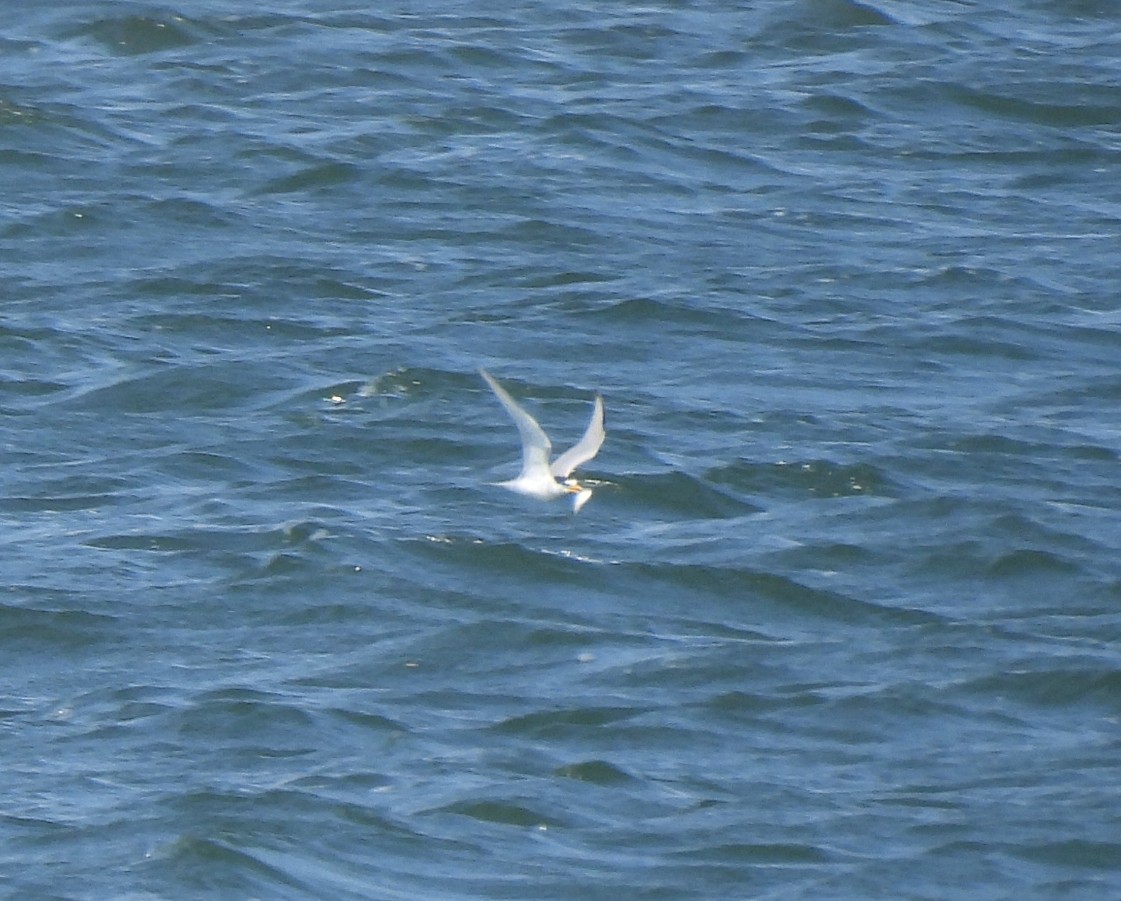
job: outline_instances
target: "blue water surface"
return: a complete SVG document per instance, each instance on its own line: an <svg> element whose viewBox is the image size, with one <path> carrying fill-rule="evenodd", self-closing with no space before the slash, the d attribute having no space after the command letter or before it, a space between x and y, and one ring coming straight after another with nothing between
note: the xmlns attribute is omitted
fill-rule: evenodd
<svg viewBox="0 0 1121 901"><path fill-rule="evenodd" d="M16 898L543 899L1117 898L1121 893L1121 469L1121 131L1121 16L1113 3L903 4L830 0L766 4L351 3L293 0L263 10L223 0L182 5L77 0L21 8L0 39L0 741L7 781L0 813L0 893ZM563 447L580 435L597 391L606 399L608 440L584 471L596 494L578 515L492 486L518 471L517 435L476 369L492 371Z"/></svg>

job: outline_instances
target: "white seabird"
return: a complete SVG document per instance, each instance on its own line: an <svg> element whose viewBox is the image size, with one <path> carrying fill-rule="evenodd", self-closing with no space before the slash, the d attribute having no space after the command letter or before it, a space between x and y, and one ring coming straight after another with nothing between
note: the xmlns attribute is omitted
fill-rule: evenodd
<svg viewBox="0 0 1121 901"><path fill-rule="evenodd" d="M550 500L566 495L572 495L574 514L590 499L593 492L569 476L579 466L595 457L605 439L603 400L599 395L595 396L591 419L581 439L572 447L560 455L550 464L551 442L536 420L519 406L501 385L485 370L479 369L480 373L504 407L518 429L522 445L522 470L516 478L496 484L517 493L543 500Z"/></svg>

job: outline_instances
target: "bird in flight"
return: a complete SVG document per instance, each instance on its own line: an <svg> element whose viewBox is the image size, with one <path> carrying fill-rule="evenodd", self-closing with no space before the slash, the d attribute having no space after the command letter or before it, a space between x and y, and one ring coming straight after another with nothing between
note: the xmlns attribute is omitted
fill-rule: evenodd
<svg viewBox="0 0 1121 901"><path fill-rule="evenodd" d="M567 495L572 496L573 512L578 512L591 496L592 490L570 477L573 471L596 456L605 439L603 400L599 395L595 397L590 421L580 440L550 463L551 443L547 435L533 417L519 406L502 386L485 370L479 369L480 373L512 419L519 432L522 446L522 468L517 478L496 484L517 493L543 500L550 500Z"/></svg>

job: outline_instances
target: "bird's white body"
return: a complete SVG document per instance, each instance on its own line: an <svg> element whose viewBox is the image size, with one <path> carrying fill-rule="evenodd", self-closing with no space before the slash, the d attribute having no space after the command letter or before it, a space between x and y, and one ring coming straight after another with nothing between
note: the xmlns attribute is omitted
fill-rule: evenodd
<svg viewBox="0 0 1121 901"><path fill-rule="evenodd" d="M484 370L479 370L482 376L502 404L518 429L522 445L522 469L517 477L497 484L519 494L543 500L550 500L567 495L573 497L573 511L577 512L591 496L592 490L584 487L569 476L579 466L595 457L605 439L603 402L600 396L596 396L590 421L579 442L550 463L551 442L534 418L520 407L497 381Z"/></svg>

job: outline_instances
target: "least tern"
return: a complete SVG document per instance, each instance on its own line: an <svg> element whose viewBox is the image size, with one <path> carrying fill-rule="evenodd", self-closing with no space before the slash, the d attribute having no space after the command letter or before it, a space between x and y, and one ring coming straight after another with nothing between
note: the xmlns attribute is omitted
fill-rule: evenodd
<svg viewBox="0 0 1121 901"><path fill-rule="evenodd" d="M519 406L502 386L485 370L479 369L480 373L499 400L517 427L522 442L522 469L517 478L495 484L518 493L543 500L550 500L567 495L572 495L574 514L590 499L593 491L569 476L577 467L595 457L605 439L603 400L599 395L595 396L591 419L581 439L571 448L560 455L550 464L551 442L536 420Z"/></svg>

